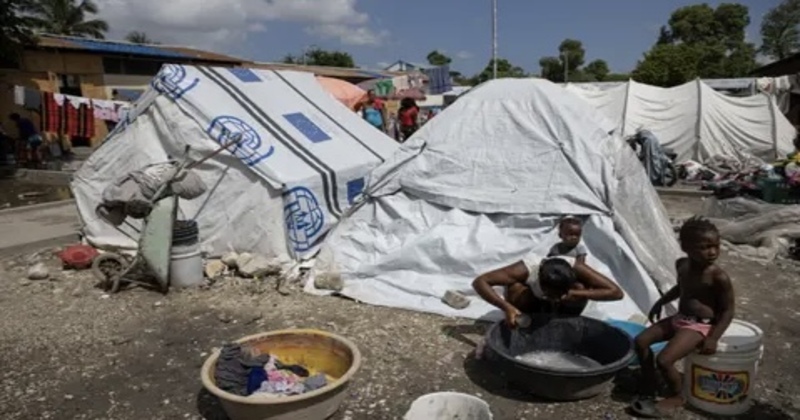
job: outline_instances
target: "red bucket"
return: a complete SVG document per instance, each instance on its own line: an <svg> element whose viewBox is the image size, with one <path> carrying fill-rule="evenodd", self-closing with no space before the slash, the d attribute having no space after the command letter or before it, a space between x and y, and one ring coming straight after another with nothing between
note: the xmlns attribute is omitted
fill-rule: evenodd
<svg viewBox="0 0 800 420"><path fill-rule="evenodd" d="M92 247L87 245L79 244L77 245L72 245L67 247L58 254L59 258L62 260L64 268L79 269L85 269L90 268L95 257L99 255L98 251Z"/></svg>

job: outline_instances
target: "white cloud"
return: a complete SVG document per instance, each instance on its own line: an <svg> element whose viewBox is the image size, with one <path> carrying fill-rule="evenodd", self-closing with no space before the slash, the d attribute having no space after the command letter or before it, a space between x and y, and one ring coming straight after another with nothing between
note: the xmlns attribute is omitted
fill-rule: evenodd
<svg viewBox="0 0 800 420"><path fill-rule="evenodd" d="M474 56L473 53L472 53L468 51L460 51L455 55L457 59L464 60L470 59Z"/></svg>
<svg viewBox="0 0 800 420"><path fill-rule="evenodd" d="M291 22L305 27L307 32L321 37L334 38L347 45L379 45L389 34L385 31L374 31L369 26L369 15L357 9L357 0L205 0L201 2L194 0L97 0L101 18L107 20L111 28L109 38L120 39L133 30L146 32L150 37L163 43L193 46L224 51L246 40L251 33L268 31L270 22Z"/></svg>
<svg viewBox="0 0 800 420"><path fill-rule="evenodd" d="M307 30L307 32L325 38L336 38L345 45L368 46L376 46L382 44L385 39L389 36L389 32L384 30L376 32L365 26L360 26L354 27L338 24L324 24L322 25L317 25Z"/></svg>

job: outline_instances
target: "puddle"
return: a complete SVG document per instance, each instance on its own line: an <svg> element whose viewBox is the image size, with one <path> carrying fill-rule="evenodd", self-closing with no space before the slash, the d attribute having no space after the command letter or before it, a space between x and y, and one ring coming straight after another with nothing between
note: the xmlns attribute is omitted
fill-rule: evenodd
<svg viewBox="0 0 800 420"><path fill-rule="evenodd" d="M36 204L65 200L73 198L70 188L67 186L59 186L45 185L23 182L18 180L0 179L0 209L18 207Z"/></svg>

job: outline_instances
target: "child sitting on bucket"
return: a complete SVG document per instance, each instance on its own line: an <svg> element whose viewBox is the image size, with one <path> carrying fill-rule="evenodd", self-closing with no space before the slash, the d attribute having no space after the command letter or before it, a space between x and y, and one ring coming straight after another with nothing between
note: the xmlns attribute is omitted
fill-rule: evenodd
<svg viewBox="0 0 800 420"><path fill-rule="evenodd" d="M679 241L686 256L676 261L677 285L671 289L656 302L650 312L649 317L653 324L635 339L636 352L641 363L643 395L634 402L631 408L638 415L651 418L667 417L684 404L682 393L682 375L673 365L697 349L702 354L715 354L719 340L733 320L735 303L733 287L729 276L715 263L720 253L720 235L715 225L706 219L695 217L685 222L680 230ZM661 371L669 387L669 395L663 400L656 402L656 366ZM680 298L678 314L659 321L663 306ZM650 345L668 340L666 347L655 358Z"/></svg>
<svg viewBox="0 0 800 420"><path fill-rule="evenodd" d="M567 216L560 220L558 227L561 241L552 247L548 253L547 257L558 257L563 256L575 258L575 264L585 264L586 257L588 253L587 249L581 240L582 232L582 224L581 220L573 216Z"/></svg>

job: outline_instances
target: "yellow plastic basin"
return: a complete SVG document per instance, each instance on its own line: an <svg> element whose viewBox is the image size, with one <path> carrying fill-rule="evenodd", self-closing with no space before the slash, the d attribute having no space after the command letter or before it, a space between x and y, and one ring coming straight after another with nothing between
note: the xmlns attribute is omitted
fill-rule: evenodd
<svg viewBox="0 0 800 420"><path fill-rule="evenodd" d="M215 385L214 372L220 351L215 351L205 362L201 371L201 378L205 388L220 399L221 405L231 420L323 420L332 416L338 409L346 395L346 388L361 364L361 356L357 347L348 339L328 332L307 329L305 330L281 330L248 336L236 341L245 348L250 348L254 355L269 353L288 364L298 364L307 368L313 374L323 373L333 380L327 386L301 395L282 397L258 395L244 397L226 392Z"/></svg>

